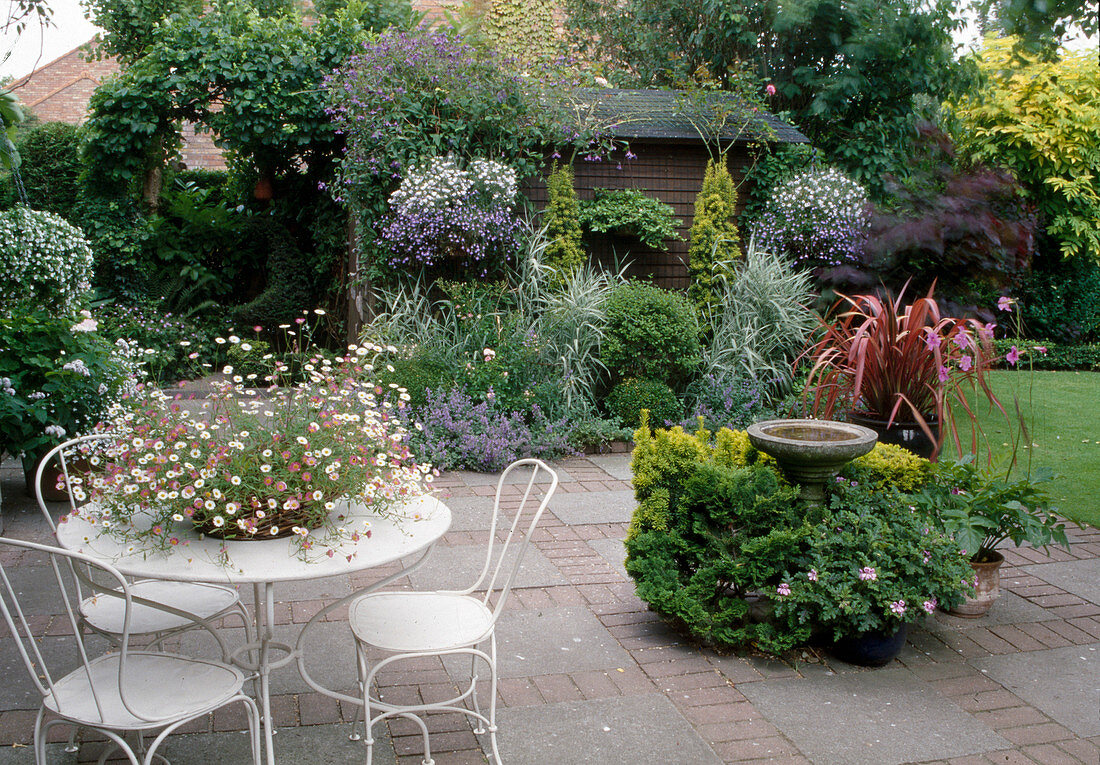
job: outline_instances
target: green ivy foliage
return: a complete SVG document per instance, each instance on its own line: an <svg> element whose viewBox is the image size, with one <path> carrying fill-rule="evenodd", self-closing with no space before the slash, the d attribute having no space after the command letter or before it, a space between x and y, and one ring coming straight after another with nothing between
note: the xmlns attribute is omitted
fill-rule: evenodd
<svg viewBox="0 0 1100 765"><path fill-rule="evenodd" d="M720 301L720 280L728 265L741 258L740 237L736 222L737 190L723 156L721 161L708 160L702 186L695 203L695 209L689 244L689 270L692 279L688 293L702 318L708 319Z"/></svg>
<svg viewBox="0 0 1100 765"><path fill-rule="evenodd" d="M675 387L684 385L701 362L701 352L698 323L691 305L684 296L644 283L633 281L616 288L608 299L605 309L607 324L600 356L611 373L619 378L635 377L656 380Z"/></svg>
<svg viewBox="0 0 1100 765"><path fill-rule="evenodd" d="M641 189L610 189L596 188L593 200L580 203L579 219L582 226L590 231L637 238L644 245L653 249L668 251L668 240L679 238L675 230L683 222L674 218L672 207L647 195Z"/></svg>
<svg viewBox="0 0 1100 765"><path fill-rule="evenodd" d="M573 169L569 166L555 164L547 180L548 204L543 214L547 243L544 253L544 263L563 273L570 273L585 263L586 257L582 244L582 232L579 220L579 204L574 185Z"/></svg>
<svg viewBox="0 0 1100 765"><path fill-rule="evenodd" d="M488 0L480 18L479 33L489 46L506 57L527 64L550 61L561 52L554 15L556 4L553 0Z"/></svg>

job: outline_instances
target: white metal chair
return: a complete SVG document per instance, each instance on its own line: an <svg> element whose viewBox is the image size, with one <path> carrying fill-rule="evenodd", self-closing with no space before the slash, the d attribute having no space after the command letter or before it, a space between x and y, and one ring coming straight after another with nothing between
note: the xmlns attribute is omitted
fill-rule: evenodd
<svg viewBox="0 0 1100 765"><path fill-rule="evenodd" d="M218 643L224 660L228 661L232 652L214 623L230 614L240 617L246 632L246 642L251 641L251 620L235 589L212 584L185 582L172 582L151 579L130 582L129 586L134 605L129 626L131 635L148 634L154 635L153 648L168 638L188 630L205 629ZM47 453L38 466L34 486L39 508L56 534L56 526L46 504L44 478L50 465L56 465L66 488L70 510L76 512L85 489L78 483L74 485L74 457L96 459L94 444L110 438L109 434L96 434L72 439L61 444ZM80 623L90 630L116 642L122 631L123 603L117 598L80 597L79 610Z"/></svg>
<svg viewBox="0 0 1100 765"><path fill-rule="evenodd" d="M425 765L432 764L428 728L418 713L436 711L460 712L477 720L476 734L483 734L488 729L495 763L501 762L497 747L496 732L497 667L495 625L509 595L530 539L558 484L558 475L541 460L524 458L508 466L498 481L485 560L477 580L465 590L426 592L375 592L353 601L349 610L349 621L356 643L358 675L367 729L367 765L372 764L374 723L398 715L415 721L423 734ZM384 702L370 693L378 672L396 662L425 656L471 655L471 680L465 691L450 699L416 705L399 705ZM503 488L514 470L531 470L514 516L501 541L496 540ZM481 659L488 667L491 693L488 714L483 714L477 701L478 663ZM371 667L367 654L370 647L391 654ZM486 581L484 594L474 595ZM468 699L473 706L460 705ZM478 647L488 642L487 650Z"/></svg>
<svg viewBox="0 0 1100 765"><path fill-rule="evenodd" d="M117 569L81 554L36 543L0 538L0 546L47 556L45 579L52 575L58 590L57 608L68 619L76 655L44 648L46 620L29 617L7 572L15 566L0 564L0 610L29 674L42 698L34 729L35 765L45 765L47 733L52 726L62 724L92 728L104 734L136 765L139 757L123 736L135 732L143 745L143 734L159 730L141 759L149 765L163 740L182 724L237 701L246 706L254 765L260 762L259 715L256 703L241 691L246 678L241 671L225 663L163 653L129 650L131 618L135 609L130 585ZM83 589L121 603L121 630L117 635L117 650L92 658L77 609ZM34 607L41 611L42 602L38 594Z"/></svg>

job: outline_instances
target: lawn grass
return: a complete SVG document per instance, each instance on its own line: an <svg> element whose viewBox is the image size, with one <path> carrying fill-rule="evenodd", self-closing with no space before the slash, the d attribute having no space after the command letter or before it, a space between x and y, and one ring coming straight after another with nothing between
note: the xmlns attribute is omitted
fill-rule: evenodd
<svg viewBox="0 0 1100 765"><path fill-rule="evenodd" d="M1032 444L1028 448L1022 439L1018 455L1019 465L1026 469L1029 455L1033 466L1047 466L1055 472L1055 479L1049 486L1054 505L1065 517L1100 528L1100 372L1031 372L996 371L991 374L991 383L995 393L1011 416L1016 400L1028 424ZM1017 427L1014 423L1010 426L999 412L984 405L979 406L979 418L996 461L1006 465L1011 453L1010 444ZM944 452L954 452L949 446Z"/></svg>

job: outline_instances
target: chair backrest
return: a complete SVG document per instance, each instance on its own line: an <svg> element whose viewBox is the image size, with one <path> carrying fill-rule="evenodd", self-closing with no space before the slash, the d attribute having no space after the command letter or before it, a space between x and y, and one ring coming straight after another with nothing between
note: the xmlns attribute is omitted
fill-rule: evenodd
<svg viewBox="0 0 1100 765"><path fill-rule="evenodd" d="M0 611L33 683L43 698L53 697L60 713L66 715L67 705L75 700L71 693L58 693L57 683L75 670L83 671L98 719L88 719L87 704L81 705L84 710L78 717L90 723L105 722L105 710L117 709L120 702L134 716L147 721L160 720L152 710L138 711L126 697L126 674L132 602L127 581L117 569L83 554L36 543L0 537ZM124 601L123 631L114 645L119 656L117 673L93 672L97 652L79 626L79 593L82 586L99 597L117 597ZM53 644L68 640L74 641L76 657Z"/></svg>
<svg viewBox="0 0 1100 765"><path fill-rule="evenodd" d="M521 566L523 556L531 541L532 536L558 485L559 479L555 471L541 460L528 458L515 461L505 469L499 478L495 495L485 561L477 580L461 594L470 594L486 583L483 600L487 605L496 599L493 609L494 620L502 610ZM506 530L500 522L502 500L509 503L518 499L518 505ZM515 475L529 470L531 474L513 482Z"/></svg>
<svg viewBox="0 0 1100 765"><path fill-rule="evenodd" d="M93 450L94 444L112 437L108 434L92 434L67 440L49 451L39 462L33 484L35 493L40 509L53 530L56 532L56 525L47 506L47 494L55 488L54 481L60 480L65 490L71 513L76 511L87 490L82 484L82 475L88 472L88 461L98 459ZM77 486L73 484L73 478L78 478Z"/></svg>

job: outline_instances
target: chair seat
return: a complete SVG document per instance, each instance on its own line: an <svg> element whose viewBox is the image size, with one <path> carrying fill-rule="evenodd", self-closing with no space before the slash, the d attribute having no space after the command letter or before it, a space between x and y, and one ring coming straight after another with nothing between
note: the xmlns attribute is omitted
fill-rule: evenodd
<svg viewBox="0 0 1100 765"><path fill-rule="evenodd" d="M209 584L155 580L142 580L130 584L131 595L135 600L139 598L169 606L204 619L217 615L234 605L239 597L233 589ZM118 634L122 633L125 604L124 599L102 594L84 599L79 609L85 621L93 628L106 633ZM131 634L163 632L195 625L192 619L134 602L131 614Z"/></svg>
<svg viewBox="0 0 1100 765"><path fill-rule="evenodd" d="M164 720L187 718L218 708L240 693L244 680L243 674L235 668L215 662L155 652L128 652L124 678L127 702L140 714ZM82 667L70 673L55 684L54 693L46 696L44 702L46 708L68 719L113 729L145 729L158 727L160 723L143 720L126 709L118 692L119 654L108 654L90 661L90 673ZM101 716L92 691L94 686L103 707Z"/></svg>
<svg viewBox="0 0 1100 765"><path fill-rule="evenodd" d="M492 630L493 614L480 600L468 596L433 592L403 592L399 593L375 593L364 596L353 602L349 610L349 623L356 638L363 643L386 650L396 652L436 651L474 645L486 638Z"/></svg>

